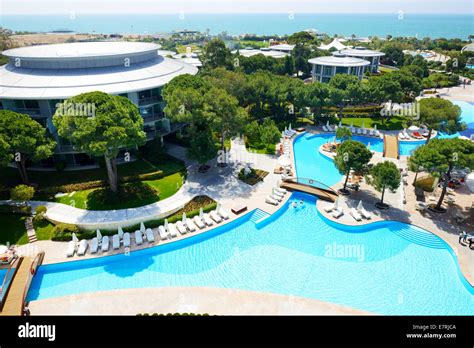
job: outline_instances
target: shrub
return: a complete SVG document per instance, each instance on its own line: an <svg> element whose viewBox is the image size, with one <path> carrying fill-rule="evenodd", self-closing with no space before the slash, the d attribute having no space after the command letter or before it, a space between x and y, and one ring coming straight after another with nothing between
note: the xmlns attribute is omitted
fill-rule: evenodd
<svg viewBox="0 0 474 348"><path fill-rule="evenodd" d="M41 205L36 207L35 212L34 220L37 222L44 220L44 215L46 214L47 210L47 208L43 205Z"/></svg>
<svg viewBox="0 0 474 348"><path fill-rule="evenodd" d="M67 241L71 240L72 236L72 232L78 234L80 231L78 227L78 226L71 224L61 223L56 225L53 229L52 234L52 240L55 241Z"/></svg>
<svg viewBox="0 0 474 348"><path fill-rule="evenodd" d="M13 201L21 202L25 202L30 200L33 198L35 191L33 187L25 185L17 185L17 186L11 189L10 196Z"/></svg>

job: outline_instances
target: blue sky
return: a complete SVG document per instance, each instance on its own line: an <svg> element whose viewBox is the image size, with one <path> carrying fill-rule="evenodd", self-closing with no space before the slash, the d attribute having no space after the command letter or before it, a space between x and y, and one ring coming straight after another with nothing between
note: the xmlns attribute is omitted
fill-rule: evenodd
<svg viewBox="0 0 474 348"><path fill-rule="evenodd" d="M53 14L91 14L174 13L285 13L291 12L298 13L396 13L400 11L407 13L420 13L443 14L451 13L468 14L474 12L474 0L1 0L2 4L0 10L4 14L40 14L44 15Z"/></svg>

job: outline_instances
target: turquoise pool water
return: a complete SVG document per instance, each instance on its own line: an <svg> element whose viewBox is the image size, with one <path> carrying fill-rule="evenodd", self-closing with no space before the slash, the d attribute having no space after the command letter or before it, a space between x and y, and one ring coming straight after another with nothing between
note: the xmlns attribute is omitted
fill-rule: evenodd
<svg viewBox="0 0 474 348"><path fill-rule="evenodd" d="M358 309L383 314L433 314L474 315L474 292L461 275L455 259L442 240L420 229L399 222L383 222L364 227L342 229L333 223L327 223L318 213L315 207L315 198L304 194L294 194L291 200L304 200L304 206L293 208L287 204L267 220L264 226L257 228L249 214L231 223L204 234L168 244L134 252L129 255L119 255L87 260L41 266L34 280L28 298L32 300L95 291L129 288L158 287L183 287L196 286L252 290L305 297L345 305Z"/></svg>

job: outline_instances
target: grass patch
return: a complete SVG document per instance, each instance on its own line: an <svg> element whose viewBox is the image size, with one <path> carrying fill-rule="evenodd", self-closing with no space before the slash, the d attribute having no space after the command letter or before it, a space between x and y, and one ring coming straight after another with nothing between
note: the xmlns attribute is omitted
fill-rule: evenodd
<svg viewBox="0 0 474 348"><path fill-rule="evenodd" d="M1 228L0 233L0 244L7 244L7 243L20 245L28 243L28 239L25 226L25 220L27 216L25 215L9 213L0 213L0 224Z"/></svg>
<svg viewBox="0 0 474 348"><path fill-rule="evenodd" d="M36 234L38 240L51 240L51 239L53 235L53 230L54 226L52 223L45 219L44 219L40 221L35 221L33 222Z"/></svg>
<svg viewBox="0 0 474 348"><path fill-rule="evenodd" d="M155 202L159 197L159 193L153 188L141 182L134 183L129 183L121 185L117 190L117 192L112 192L107 188L103 188L92 191L87 197L87 208L91 210L104 210L123 209L141 206Z"/></svg>
<svg viewBox="0 0 474 348"><path fill-rule="evenodd" d="M377 129L382 130L401 130L408 127L407 123L407 119L400 117L391 117L390 119L386 119L382 120L381 117L343 117L342 120L342 124L349 126L352 124L356 127L360 127L363 125L367 128L374 128L375 125L377 125Z"/></svg>
<svg viewBox="0 0 474 348"><path fill-rule="evenodd" d="M251 168L251 172L247 175L246 176L244 172L245 168L242 168L238 175L239 179L247 184L252 186L263 180L269 173L263 170Z"/></svg>

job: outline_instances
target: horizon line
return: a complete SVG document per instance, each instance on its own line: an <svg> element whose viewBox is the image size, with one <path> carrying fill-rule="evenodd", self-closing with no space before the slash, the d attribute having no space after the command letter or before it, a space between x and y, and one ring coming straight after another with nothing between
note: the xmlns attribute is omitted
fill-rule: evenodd
<svg viewBox="0 0 474 348"><path fill-rule="evenodd" d="M193 11L189 12L183 11L174 11L172 12L151 12L123 13L119 12L115 13L86 13L76 12L75 15L101 15L105 16L124 15L174 15L182 13L195 15L198 14L206 15L215 14L234 14L257 15L288 15L290 12L237 12L230 11L216 12L197 12ZM399 11L379 12L355 12L351 11L345 12L337 11L339 12L306 12L290 11L296 15L334 14L335 15L341 14L364 15L368 15L391 14L396 15ZM474 13L454 12L433 13L427 12L404 12L404 15L431 15L436 16L451 15L474 16ZM60 13L17 13L16 12L8 13L3 12L2 16L14 15L19 16L59 16L70 15L70 12Z"/></svg>

